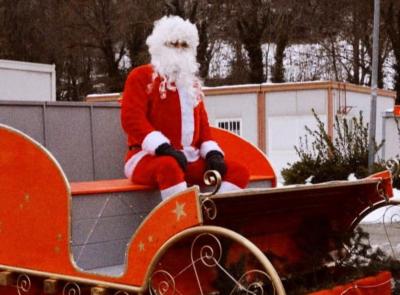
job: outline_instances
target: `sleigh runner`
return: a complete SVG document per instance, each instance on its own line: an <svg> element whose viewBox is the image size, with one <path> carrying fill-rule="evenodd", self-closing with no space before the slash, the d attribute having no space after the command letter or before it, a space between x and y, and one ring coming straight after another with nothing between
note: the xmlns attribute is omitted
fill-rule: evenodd
<svg viewBox="0 0 400 295"><path fill-rule="evenodd" d="M238 160L245 164L251 173L251 186L244 191L220 194L193 187L162 202L158 190L133 184L124 179L70 183L56 159L40 144L20 131L0 124L0 200L0 294L227 294L285 294L281 280L290 274L291 266L307 259L304 249L304 230L310 223L322 225L324 236L320 239L329 244L329 235L351 230L365 214L381 206L389 204L392 193L390 173L384 172L362 180L332 182L314 185L301 185L277 188L275 174L269 162L259 150L235 135L222 130L213 129L213 135L225 151L226 157ZM218 186L218 176L213 174L206 178ZM240 271L232 269L232 265L239 262L242 266ZM335 247L327 245L327 251L333 251ZM221 288L221 280L227 283Z"/></svg>

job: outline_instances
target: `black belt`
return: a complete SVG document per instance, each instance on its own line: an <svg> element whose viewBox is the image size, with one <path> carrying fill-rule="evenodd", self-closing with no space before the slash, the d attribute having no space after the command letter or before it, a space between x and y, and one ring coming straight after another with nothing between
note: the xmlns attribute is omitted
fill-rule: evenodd
<svg viewBox="0 0 400 295"><path fill-rule="evenodd" d="M141 149L141 146L139 145L132 145L128 146L128 149L131 151L135 149Z"/></svg>

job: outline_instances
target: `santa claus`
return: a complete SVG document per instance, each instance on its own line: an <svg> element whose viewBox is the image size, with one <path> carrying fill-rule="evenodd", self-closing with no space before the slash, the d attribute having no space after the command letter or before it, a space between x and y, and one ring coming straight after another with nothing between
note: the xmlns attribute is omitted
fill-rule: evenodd
<svg viewBox="0 0 400 295"><path fill-rule="evenodd" d="M197 76L198 66L196 59L196 49L199 43L197 27L189 21L176 16L166 16L155 22L153 31L146 41L151 57L151 64L146 65L135 68L129 75L125 84L123 95L121 113L122 126L127 134L129 150L126 156L125 175L135 183L158 187L161 191L161 195L164 199L187 188L188 184L201 184L203 180L203 173L207 170L217 170L222 176L221 192L234 190L246 187L248 183L249 175L246 168L237 163L224 160L224 153L217 143L212 138L206 111L204 106L200 80Z"/></svg>

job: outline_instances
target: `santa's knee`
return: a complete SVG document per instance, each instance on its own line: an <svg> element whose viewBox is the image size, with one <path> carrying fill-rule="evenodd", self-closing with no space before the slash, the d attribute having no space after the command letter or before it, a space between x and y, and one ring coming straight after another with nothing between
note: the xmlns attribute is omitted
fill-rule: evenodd
<svg viewBox="0 0 400 295"><path fill-rule="evenodd" d="M227 170L225 174L222 179L223 179L222 184L220 190L221 192L232 191L241 189L246 188L249 182L249 177L250 177L248 169L243 165L239 163L235 162L227 162L226 165L227 166Z"/></svg>
<svg viewBox="0 0 400 295"><path fill-rule="evenodd" d="M175 159L166 155L165 157L160 157L156 173L157 182L161 193L162 199L165 199L187 188L186 182L184 180L184 173L179 165Z"/></svg>
<svg viewBox="0 0 400 295"><path fill-rule="evenodd" d="M157 182L160 189L164 189L177 184L184 181L184 173L180 166L174 158L167 156L163 156L159 158L158 165L156 173Z"/></svg>

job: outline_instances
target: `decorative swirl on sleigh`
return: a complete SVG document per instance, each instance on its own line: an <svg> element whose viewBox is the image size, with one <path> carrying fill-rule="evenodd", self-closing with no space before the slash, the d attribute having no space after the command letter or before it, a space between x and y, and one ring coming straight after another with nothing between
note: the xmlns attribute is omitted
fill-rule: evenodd
<svg viewBox="0 0 400 295"><path fill-rule="evenodd" d="M245 273L238 281L239 284L231 291L230 295L239 294L237 295L247 294L245 295L255 294L260 295L269 294L265 292L265 281L271 281L271 277L265 272L258 270L250 270ZM273 294L277 293L273 284L271 285L273 289Z"/></svg>
<svg viewBox="0 0 400 295"><path fill-rule="evenodd" d="M81 295L81 290L78 284L74 282L68 282L64 287L62 293L64 295Z"/></svg>
<svg viewBox="0 0 400 295"><path fill-rule="evenodd" d="M200 267L213 268L223 273L227 279L233 284L233 288L228 294L233 295L246 294L253 295L276 294L275 286L272 283L271 277L264 271L257 269L248 270L238 278L227 269L221 262L224 253L224 249L220 240L216 235L209 233L203 233L196 236L191 243L190 252L191 263L182 269L174 275L164 270L158 270L154 272L149 282L149 291L151 295L166 295L183 294L177 288L177 280L184 272L193 271L196 282L193 282L193 285L197 285L198 293L203 295L205 294L204 287L200 274ZM266 291L268 287L268 294Z"/></svg>
<svg viewBox="0 0 400 295"><path fill-rule="evenodd" d="M386 238L390 247L390 250L393 258L398 259L398 251L399 253L398 249L396 254L396 248L398 247L394 247L393 242L393 236L397 236L398 234L398 230L400 230L400 203L395 203L391 201L392 205L388 206L385 210L382 216L382 222ZM396 230L395 231L393 235L392 230ZM393 213L393 209L398 209L396 210Z"/></svg>
<svg viewBox="0 0 400 295"><path fill-rule="evenodd" d="M214 170L209 170L204 173L203 180L206 186L212 187L210 186L215 186L212 192L207 194L202 194L202 196L207 197L215 195L219 190L221 186L222 180L221 174L218 171Z"/></svg>
<svg viewBox="0 0 400 295"><path fill-rule="evenodd" d="M21 274L17 277L16 286L18 294L19 295L26 294L30 292L32 286L30 278L27 274Z"/></svg>
<svg viewBox="0 0 400 295"><path fill-rule="evenodd" d="M151 278L150 279L149 285L150 285L149 291L151 295L161 295L172 294L170 295L176 294L175 278L168 272L164 270L159 270L155 272L154 272ZM158 286L153 286L154 282Z"/></svg>
<svg viewBox="0 0 400 295"><path fill-rule="evenodd" d="M216 194L219 190L221 186L222 180L222 178L218 171L214 170L207 170L204 175L203 180L206 186L215 186L212 192L210 193L205 193L201 195L202 199L201 203L201 207L203 212L203 215L209 220L213 220L216 218L217 214L217 208L214 202L210 197Z"/></svg>

